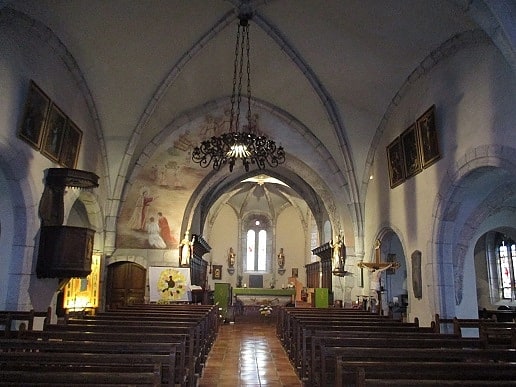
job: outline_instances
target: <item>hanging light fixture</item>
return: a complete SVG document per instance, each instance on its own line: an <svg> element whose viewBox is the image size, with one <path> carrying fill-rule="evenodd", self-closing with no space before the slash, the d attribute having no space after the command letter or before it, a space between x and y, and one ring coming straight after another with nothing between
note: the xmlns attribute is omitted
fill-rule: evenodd
<svg viewBox="0 0 516 387"><path fill-rule="evenodd" d="M213 163L213 169L218 171L223 165L228 164L231 173L237 160L241 160L247 173L251 164L256 165L260 170L268 167L276 167L285 161L285 152L282 146L277 147L275 142L264 135L258 133L256 120L251 113L251 94L250 71L249 14L239 16L240 21L238 25L235 50L233 81L233 86L231 98L231 106L229 127L227 132L219 136L214 136L201 142L201 144L193 149L192 160L204 168ZM246 56L247 96L247 111L246 115L247 125L240 125L240 107L242 96L242 91L244 56Z"/></svg>

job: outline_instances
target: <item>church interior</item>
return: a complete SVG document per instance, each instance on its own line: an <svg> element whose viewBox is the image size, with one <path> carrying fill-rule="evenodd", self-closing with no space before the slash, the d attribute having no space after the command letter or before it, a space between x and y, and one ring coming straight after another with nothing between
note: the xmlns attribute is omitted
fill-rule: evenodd
<svg viewBox="0 0 516 387"><path fill-rule="evenodd" d="M270 314L278 325L291 318L281 314L288 308L363 313L427 327L454 319L513 321L516 316L516 21L516 2L509 0L294 0L93 0L0 0L0 311L35 311L56 325L72 314L93 315L143 305L202 308L217 305L217 324L259 323ZM303 359L292 362L306 385L324 385L323 376L314 381ZM197 383L188 375L186 385Z"/></svg>

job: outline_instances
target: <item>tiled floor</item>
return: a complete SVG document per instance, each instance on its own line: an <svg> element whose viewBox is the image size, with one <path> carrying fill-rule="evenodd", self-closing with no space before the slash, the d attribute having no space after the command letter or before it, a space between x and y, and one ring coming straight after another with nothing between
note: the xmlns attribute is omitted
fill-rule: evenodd
<svg viewBox="0 0 516 387"><path fill-rule="evenodd" d="M274 321L253 323L237 321L233 324L223 324L219 329L218 336L209 354L207 362L198 386L203 387L255 387L260 386L287 387L298 387L302 385L276 335Z"/></svg>

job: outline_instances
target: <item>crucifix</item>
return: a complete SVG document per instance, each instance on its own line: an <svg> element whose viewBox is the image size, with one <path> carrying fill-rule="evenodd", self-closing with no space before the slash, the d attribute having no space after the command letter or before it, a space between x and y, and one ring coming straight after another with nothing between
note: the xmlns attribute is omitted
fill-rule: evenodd
<svg viewBox="0 0 516 387"><path fill-rule="evenodd" d="M376 240L374 248L375 248L375 262L359 262L358 265L361 269L366 268L371 271L370 286L371 290L375 291L377 297L378 303L378 314L382 313L381 312L382 300L382 291L381 276L382 272L388 269L398 269L400 266L399 262L396 261L392 262L381 262L381 252L380 248L381 244L380 240Z"/></svg>

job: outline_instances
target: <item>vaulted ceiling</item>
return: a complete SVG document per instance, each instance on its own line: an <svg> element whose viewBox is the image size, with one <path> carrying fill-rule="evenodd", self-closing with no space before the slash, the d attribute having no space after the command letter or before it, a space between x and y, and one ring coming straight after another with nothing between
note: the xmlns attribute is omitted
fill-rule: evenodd
<svg viewBox="0 0 516 387"><path fill-rule="evenodd" d="M382 120L404 83L426 58L457 35L480 28L468 15L468 1L456 0L249 0L155 0L143 1L121 0L19 0L0 3L25 14L46 26L55 34L74 59L90 95L98 132L105 146L111 190L116 191L117 179L125 179L148 144L164 131L173 131L174 125L207 106L229 98L232 83L234 46L238 13L244 8L252 10L251 33L252 93L263 108L277 114L306 131L306 143L286 137L281 141L288 155L304 161L316 142L320 142L354 191L359 192L362 182L367 180L369 166L376 147L376 139ZM286 197L282 186L273 189L275 198Z"/></svg>

